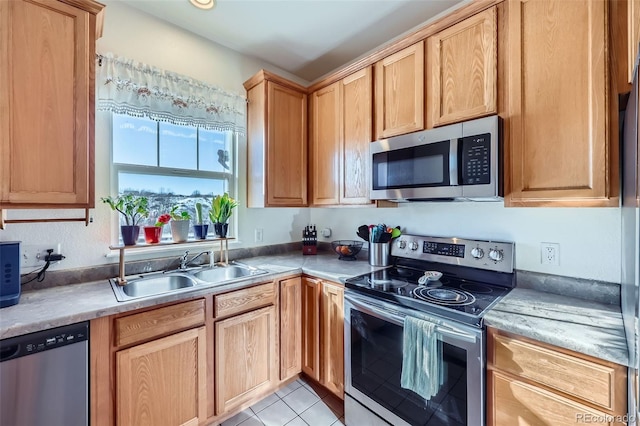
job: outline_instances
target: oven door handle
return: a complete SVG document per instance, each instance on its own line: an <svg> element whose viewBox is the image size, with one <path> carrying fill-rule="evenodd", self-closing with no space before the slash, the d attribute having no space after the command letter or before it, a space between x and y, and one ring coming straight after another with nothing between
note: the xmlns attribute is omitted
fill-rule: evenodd
<svg viewBox="0 0 640 426"><path fill-rule="evenodd" d="M406 316L412 316L419 319L423 319L420 314L414 315L410 315L403 310L394 309L368 300L366 301L354 295L345 296L346 300L359 311L379 317L394 323L397 325L403 326ZM437 326L435 331L442 336L456 339L460 339L471 343L475 343L477 339L476 335L446 324L443 324L441 320L429 317L428 321L434 322Z"/></svg>

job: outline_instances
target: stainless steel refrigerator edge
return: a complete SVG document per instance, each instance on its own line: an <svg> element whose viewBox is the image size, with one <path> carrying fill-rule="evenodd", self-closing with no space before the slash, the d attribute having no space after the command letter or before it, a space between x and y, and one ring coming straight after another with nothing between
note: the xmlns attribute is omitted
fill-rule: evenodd
<svg viewBox="0 0 640 426"><path fill-rule="evenodd" d="M628 422L629 426L634 426L640 424L638 417L640 410L640 384L639 375L640 369L638 351L640 347L639 319L640 307L640 293L639 289L640 281L640 210L638 204L640 189L638 175L640 171L638 135L639 113L638 105L639 95L639 81L638 64L639 56L636 62L634 83L629 97L623 121L622 172L622 206L621 210L622 240L621 278L622 288L622 311L629 351L629 378L628 382L629 416Z"/></svg>

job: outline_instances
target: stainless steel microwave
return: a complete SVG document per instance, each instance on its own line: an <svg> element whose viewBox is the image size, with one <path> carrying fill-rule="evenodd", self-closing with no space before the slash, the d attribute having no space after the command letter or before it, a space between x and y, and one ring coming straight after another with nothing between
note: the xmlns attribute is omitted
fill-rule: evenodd
<svg viewBox="0 0 640 426"><path fill-rule="evenodd" d="M370 144L371 166L372 175L370 196L372 200L413 201L430 200L469 200L484 201L501 200L503 195L501 173L500 118L496 115L376 141Z"/></svg>

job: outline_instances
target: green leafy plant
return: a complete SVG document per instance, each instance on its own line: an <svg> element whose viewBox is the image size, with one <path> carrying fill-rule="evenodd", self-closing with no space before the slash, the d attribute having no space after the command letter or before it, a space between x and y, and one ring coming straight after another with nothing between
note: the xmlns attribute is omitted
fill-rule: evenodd
<svg viewBox="0 0 640 426"><path fill-rule="evenodd" d="M180 206L176 205L171 208L171 209L169 213L171 217L172 220L177 221L186 220L190 220L191 216L187 210L183 210L179 212L178 210Z"/></svg>
<svg viewBox="0 0 640 426"><path fill-rule="evenodd" d="M124 216L126 225L131 226L139 225L140 221L149 216L148 199L142 196L136 196L132 194L125 194L115 197L102 197L101 201L110 206L112 210L117 211Z"/></svg>
<svg viewBox="0 0 640 426"><path fill-rule="evenodd" d="M223 195L218 195L212 200L212 204L211 209L209 212L209 216L213 224L214 223L227 223L232 213L233 208L235 208L238 204L234 199L230 197L228 193L225 192Z"/></svg>
<svg viewBox="0 0 640 426"><path fill-rule="evenodd" d="M197 202L195 206L196 220L196 224L198 225L202 225L203 223L202 203L198 202Z"/></svg>

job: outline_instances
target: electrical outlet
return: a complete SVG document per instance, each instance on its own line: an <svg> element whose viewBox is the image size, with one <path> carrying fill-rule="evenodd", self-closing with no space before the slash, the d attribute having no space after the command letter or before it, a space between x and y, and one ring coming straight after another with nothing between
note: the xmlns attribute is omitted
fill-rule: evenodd
<svg viewBox="0 0 640 426"><path fill-rule="evenodd" d="M541 264L553 265L557 266L559 265L560 247L559 243L553 243L541 242Z"/></svg>
<svg viewBox="0 0 640 426"><path fill-rule="evenodd" d="M324 228L323 230L322 228L321 235L325 238L327 238L331 237L331 233L332 233L330 228Z"/></svg>
<svg viewBox="0 0 640 426"><path fill-rule="evenodd" d="M61 254L61 243L56 243L52 244L40 244L34 245L26 244L21 247L21 268L34 267L41 267L45 265L45 258L48 249L53 249L55 254Z"/></svg>
<svg viewBox="0 0 640 426"><path fill-rule="evenodd" d="M254 231L254 238L255 242L263 242L263 229L261 228L256 228Z"/></svg>

